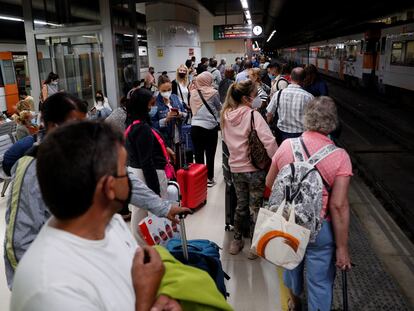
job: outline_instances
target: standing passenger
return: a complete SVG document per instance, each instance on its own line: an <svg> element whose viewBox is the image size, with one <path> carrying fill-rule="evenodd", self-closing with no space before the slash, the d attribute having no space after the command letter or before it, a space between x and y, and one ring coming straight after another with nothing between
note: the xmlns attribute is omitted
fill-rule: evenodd
<svg viewBox="0 0 414 311"><path fill-rule="evenodd" d="M322 197L322 207L320 216L322 227L317 236L315 242L308 244L305 256L301 264L293 270L284 270L284 283L290 290L290 310L302 310L299 297L303 291L304 279L304 266L306 265L306 274L308 310L330 311L332 302L334 280L335 276L335 267L344 270L351 268L351 262L348 249L349 215L348 190L352 173L351 160L345 150L339 149L318 163L316 167L324 182ZM335 104L330 97L319 97L309 103L304 119L304 125L306 130L301 137L308 154L311 156L325 146L335 144L326 136L335 129L338 123L338 118ZM291 138L282 143L273 158L272 165L266 180L266 186L272 188L278 172L285 166L293 162L294 158L291 145ZM296 217L299 221L308 217ZM272 196L269 203L271 207Z"/></svg>
<svg viewBox="0 0 414 311"><path fill-rule="evenodd" d="M303 82L305 77L304 69L300 67L292 69L291 79L292 83L286 88L275 93L267 108L268 115L267 113L268 124L272 123L275 114L277 111L279 118L276 125L279 132L276 138L279 145L286 139L289 138L299 137L304 131L303 119L305 110L309 102L314 98L313 95L302 89ZM278 104L278 98L279 92L281 92L279 100Z"/></svg>
<svg viewBox="0 0 414 311"><path fill-rule="evenodd" d="M156 99L157 112L151 119L153 127L161 132L168 146L174 150L180 142L181 128L183 120L186 118L187 114L183 105L177 95L172 94L172 84L170 80L164 76L160 76L158 82L158 87L159 93Z"/></svg>
<svg viewBox="0 0 414 311"><path fill-rule="evenodd" d="M221 74L219 70L218 68L217 70L217 60L214 59L210 61L209 73L210 72L213 76L213 86L217 91L221 80Z"/></svg>
<svg viewBox="0 0 414 311"><path fill-rule="evenodd" d="M208 171L208 186L211 187L215 185L214 174L214 163L218 137L218 125L219 113L221 109L220 99L217 91L212 87L213 77L211 73L207 72L204 72L197 76L195 83L196 89L191 91L190 104L193 115L192 122L191 135L195 151L195 159L196 163L205 164L204 157L205 155Z"/></svg>
<svg viewBox="0 0 414 311"><path fill-rule="evenodd" d="M256 111L252 112L252 104L253 100L257 95L257 90L255 85L252 81L248 80L240 83L235 83L230 86L221 114L222 130L223 139L228 147L230 155L229 160L230 169L232 173L237 199L237 207L235 212L234 227L234 240L230 243L229 253L233 255L237 254L243 249L244 243L242 239L243 230L245 226L246 219L251 221L250 234L252 235L258 212L262 205L265 186L266 171L255 168L252 164L250 158L248 138L251 131L251 118L253 114L255 127L259 138L266 149L267 153L270 158L274 155L277 149L277 145L271 131L262 116ZM258 257L250 251L247 258L254 259Z"/></svg>
<svg viewBox="0 0 414 311"><path fill-rule="evenodd" d="M42 103L50 96L58 92L59 91L58 86L59 80L59 76L53 72L50 72L47 78L44 82L42 86L41 97L41 101Z"/></svg>
<svg viewBox="0 0 414 311"><path fill-rule="evenodd" d="M224 79L220 82L219 88L218 92L219 90L220 100L223 104L227 95L227 92L231 84L233 84L235 79L234 70L231 68L227 68L225 71L225 75Z"/></svg>
<svg viewBox="0 0 414 311"><path fill-rule="evenodd" d="M305 70L304 89L305 90L310 93L314 96L316 97L323 96L328 96L328 88L326 82L321 78L315 65L311 64L307 66L306 66L304 70Z"/></svg>
<svg viewBox="0 0 414 311"><path fill-rule="evenodd" d="M189 92L188 87L189 83L188 74L188 70L186 66L184 65L180 65L177 69L176 75L176 79L172 81L172 94L173 94L177 95L185 107L188 108L189 106Z"/></svg>

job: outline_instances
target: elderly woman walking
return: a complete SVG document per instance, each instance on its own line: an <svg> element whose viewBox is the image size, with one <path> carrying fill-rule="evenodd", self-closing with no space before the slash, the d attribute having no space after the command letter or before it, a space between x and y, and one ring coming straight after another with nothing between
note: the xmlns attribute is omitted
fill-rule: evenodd
<svg viewBox="0 0 414 311"><path fill-rule="evenodd" d="M308 244L305 256L301 264L296 269L284 271L284 282L290 291L289 310L301 310L299 297L303 290L304 277L303 273L305 264L307 271L306 278L307 288L308 310L317 311L327 311L331 309L333 289L335 274L335 266L341 269L350 269L351 263L348 248L349 214L348 193L352 168L350 158L344 149L338 149L319 162L316 167L324 182L324 187L322 197L322 208L319 216L322 227L316 237L316 241ZM337 127L338 120L335 102L329 97L324 96L313 99L309 104L304 119L305 132L301 136L304 154L309 158L322 148L333 143L327 136ZM294 162L294 157L291 145L293 139L287 139L280 146L273 158L272 165L266 179L266 186L271 189L278 173L284 166Z"/></svg>

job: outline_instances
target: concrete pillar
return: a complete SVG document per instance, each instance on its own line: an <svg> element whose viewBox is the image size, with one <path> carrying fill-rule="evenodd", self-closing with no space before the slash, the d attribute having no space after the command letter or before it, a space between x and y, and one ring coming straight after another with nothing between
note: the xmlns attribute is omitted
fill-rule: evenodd
<svg viewBox="0 0 414 311"><path fill-rule="evenodd" d="M156 73L161 74L162 71L168 71L170 79L174 79L176 70L180 64L184 64L187 59L194 55L198 62L201 57L201 53L199 33L199 13L197 1L185 0L177 0L173 1L151 1L146 4L147 37L148 41L149 65L155 68Z"/></svg>
<svg viewBox="0 0 414 311"><path fill-rule="evenodd" d="M118 88L119 82L117 73L116 52L115 43L115 39L112 28L111 8L110 4L110 0L100 0L100 11L102 27L103 49L104 59L105 77L107 90L107 94L108 100L112 107L115 108L119 106L119 97L120 99L119 86Z"/></svg>
<svg viewBox="0 0 414 311"><path fill-rule="evenodd" d="M23 10L24 24L25 30L26 42L28 57L28 62L30 77L30 82L31 88L30 95L34 98L35 104L35 109L38 110L39 97L41 90L41 83L39 75L37 52L36 46L33 26L32 9L32 5L30 0L22 0Z"/></svg>

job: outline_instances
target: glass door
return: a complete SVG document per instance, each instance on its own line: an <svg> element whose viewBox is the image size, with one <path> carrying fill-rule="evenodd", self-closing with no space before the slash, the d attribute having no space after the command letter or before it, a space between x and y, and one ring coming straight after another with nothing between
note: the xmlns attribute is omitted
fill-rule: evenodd
<svg viewBox="0 0 414 311"><path fill-rule="evenodd" d="M50 70L58 74L59 78L59 89L67 92L87 101L90 107L92 106L95 94L97 90L102 90L106 95L102 45L99 34L88 34L84 35L38 38L38 47L39 69L42 82L45 80Z"/></svg>

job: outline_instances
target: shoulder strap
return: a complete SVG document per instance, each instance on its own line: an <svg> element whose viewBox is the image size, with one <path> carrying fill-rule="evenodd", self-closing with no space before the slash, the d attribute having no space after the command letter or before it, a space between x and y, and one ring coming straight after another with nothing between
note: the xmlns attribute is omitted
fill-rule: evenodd
<svg viewBox="0 0 414 311"><path fill-rule="evenodd" d="M252 132L255 128L254 114L254 110L252 110L251 113L251 130Z"/></svg>
<svg viewBox="0 0 414 311"><path fill-rule="evenodd" d="M200 90L199 89L197 90L200 97L203 103L206 107L209 112L214 118L217 123L218 123L217 119L211 108L206 101L203 96Z"/></svg>
<svg viewBox="0 0 414 311"><path fill-rule="evenodd" d="M180 94L183 104L185 103L184 100L184 98L182 92L181 87L179 82L176 82L178 90L179 90Z"/></svg>
<svg viewBox="0 0 414 311"><path fill-rule="evenodd" d="M278 111L280 104L280 100L281 94L283 90L279 90L278 93L277 98L277 102L276 111Z"/></svg>
<svg viewBox="0 0 414 311"><path fill-rule="evenodd" d="M295 163L296 162L304 162L305 160L305 158L303 154L302 149L300 145L299 139L295 138L290 140L291 142L292 153L293 153Z"/></svg>
<svg viewBox="0 0 414 311"><path fill-rule="evenodd" d="M280 81L284 81L288 83L289 85L289 81L286 79L282 77L281 77L277 80L276 85L276 89L279 90L279 83Z"/></svg>
<svg viewBox="0 0 414 311"><path fill-rule="evenodd" d="M125 138L127 138L132 128L132 126L140 123L140 120L134 120L132 124L128 126L124 133Z"/></svg>
<svg viewBox="0 0 414 311"><path fill-rule="evenodd" d="M333 152L340 149L335 146L335 145L330 144L322 148L318 151L312 156L310 156L310 154L305 144L302 135L299 139L303 149L305 152L308 158L308 163L314 166L315 168L318 172L322 179L323 183L325 187L329 194L332 190L332 188L324 178L316 166L316 164L323 160L325 158Z"/></svg>
<svg viewBox="0 0 414 311"><path fill-rule="evenodd" d="M159 135L157 131L152 128L151 129L152 131L157 140L160 145L164 156L167 162L168 164L169 162L169 156L164 142L160 135Z"/></svg>

